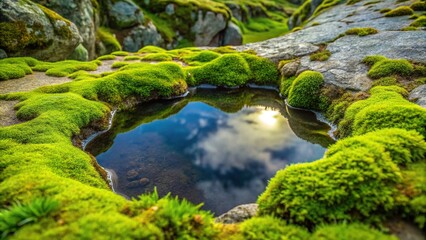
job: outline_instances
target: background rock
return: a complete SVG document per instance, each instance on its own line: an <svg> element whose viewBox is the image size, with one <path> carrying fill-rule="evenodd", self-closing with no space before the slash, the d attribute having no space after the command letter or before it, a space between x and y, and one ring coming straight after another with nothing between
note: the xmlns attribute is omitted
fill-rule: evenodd
<svg viewBox="0 0 426 240"><path fill-rule="evenodd" d="M215 36L220 32L225 29L227 23L227 19L221 14L217 14L213 12L209 11L204 14L203 11L199 10L197 16L197 20L191 29L191 32L195 34L195 39L194 44L197 46L211 46L210 44Z"/></svg>
<svg viewBox="0 0 426 240"><path fill-rule="evenodd" d="M416 88L411 92L409 96L409 100L416 102L419 105L425 108L426 108L426 84L424 85L422 85Z"/></svg>
<svg viewBox="0 0 426 240"><path fill-rule="evenodd" d="M123 29L132 27L143 23L144 19L144 16L140 8L136 4L129 0L123 0L121 1L116 1L110 5L108 7L109 22L112 27L118 29Z"/></svg>
<svg viewBox="0 0 426 240"><path fill-rule="evenodd" d="M68 58L68 59L73 60L84 61L88 61L89 59L89 55L87 50L81 43Z"/></svg>
<svg viewBox="0 0 426 240"><path fill-rule="evenodd" d="M243 41L243 38L242 33L238 26L232 22L230 22L225 30L223 40L221 45L230 45L234 46L241 45Z"/></svg>
<svg viewBox="0 0 426 240"><path fill-rule="evenodd" d="M140 25L132 29L127 36L123 39L123 50L133 52L137 51L143 47L149 45L161 46L164 42L160 33L158 33L157 29L153 23L149 22L146 26Z"/></svg>
<svg viewBox="0 0 426 240"><path fill-rule="evenodd" d="M228 224L234 223L238 223L242 222L247 219L254 217L257 213L258 208L258 204L243 204L245 205L240 205L223 214L216 218L216 222Z"/></svg>

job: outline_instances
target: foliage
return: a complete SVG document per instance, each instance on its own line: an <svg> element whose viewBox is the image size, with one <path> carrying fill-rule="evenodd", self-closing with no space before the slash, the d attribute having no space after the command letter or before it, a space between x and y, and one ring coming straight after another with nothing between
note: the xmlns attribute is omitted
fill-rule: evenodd
<svg viewBox="0 0 426 240"><path fill-rule="evenodd" d="M366 27L368 28L352 28L346 31L345 34L348 35L353 35L364 36L378 33L378 31L374 28Z"/></svg>
<svg viewBox="0 0 426 240"><path fill-rule="evenodd" d="M111 68L120 68L126 66L130 64L129 62L117 61L118 62L114 62L111 66Z"/></svg>
<svg viewBox="0 0 426 240"><path fill-rule="evenodd" d="M291 225L287 225L285 221L269 216L263 217L255 217L245 221L240 225L241 232L243 239L252 240L268 239L273 240L289 239L296 240L305 240L309 239L310 234L304 229L298 226Z"/></svg>
<svg viewBox="0 0 426 240"><path fill-rule="evenodd" d="M137 56L126 56L124 59L124 61L128 61L141 60L141 57Z"/></svg>
<svg viewBox="0 0 426 240"><path fill-rule="evenodd" d="M363 92L361 92L354 94L348 92L344 94L339 98L334 100L333 100L331 104L328 108L326 114L327 118L333 123L336 124L341 121L344 117L346 110L351 104L357 101L364 99L368 97L368 95Z"/></svg>
<svg viewBox="0 0 426 240"><path fill-rule="evenodd" d="M311 238L319 240L344 240L348 239L357 240L397 240L398 238L394 236L390 236L383 233L377 230L373 229L367 225L358 223L354 223L352 224L341 224L327 225L319 227L313 234Z"/></svg>
<svg viewBox="0 0 426 240"><path fill-rule="evenodd" d="M331 52L327 50L323 50L325 51L322 51L315 53L311 55L310 56L310 60L313 61L324 61L328 60L331 55Z"/></svg>
<svg viewBox="0 0 426 240"><path fill-rule="evenodd" d="M288 96L291 86L293 82L296 78L294 75L293 77L287 78L281 78L280 90L280 94L284 97L288 97Z"/></svg>
<svg viewBox="0 0 426 240"><path fill-rule="evenodd" d="M383 15L386 17L392 17L408 15L412 15L414 13L412 9L410 7L406 6L401 6L391 10Z"/></svg>
<svg viewBox="0 0 426 240"><path fill-rule="evenodd" d="M293 82L290 88L288 96L288 104L294 107L310 109L316 109L320 106L318 106L320 90L324 82L324 79L322 74L318 72L310 71L305 71L298 76Z"/></svg>

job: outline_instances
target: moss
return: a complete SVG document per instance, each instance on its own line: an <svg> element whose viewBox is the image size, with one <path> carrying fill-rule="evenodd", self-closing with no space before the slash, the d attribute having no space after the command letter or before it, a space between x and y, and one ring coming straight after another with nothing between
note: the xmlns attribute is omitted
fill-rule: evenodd
<svg viewBox="0 0 426 240"><path fill-rule="evenodd" d="M353 5L361 1L362 0L349 0L348 2L347 0L347 5Z"/></svg>
<svg viewBox="0 0 426 240"><path fill-rule="evenodd" d="M400 30L404 31L416 31L419 29L417 27L407 26L409 27L405 27Z"/></svg>
<svg viewBox="0 0 426 240"><path fill-rule="evenodd" d="M359 223L348 224L337 224L319 227L312 235L312 239L325 240L342 240L346 239L361 240L397 240L398 238L394 236L387 235L375 229L374 229L367 225Z"/></svg>
<svg viewBox="0 0 426 240"><path fill-rule="evenodd" d="M422 16L418 18L409 25L412 27L426 27L426 16Z"/></svg>
<svg viewBox="0 0 426 240"><path fill-rule="evenodd" d="M387 8L383 8L385 9L381 9L379 12L383 14L384 13L386 13L392 10L393 9Z"/></svg>
<svg viewBox="0 0 426 240"><path fill-rule="evenodd" d="M422 1L417 1L410 5L411 6L409 7L415 11L426 11L426 2Z"/></svg>
<svg viewBox="0 0 426 240"><path fill-rule="evenodd" d="M124 58L124 61L128 61L141 60L141 57L137 56L128 56Z"/></svg>
<svg viewBox="0 0 426 240"><path fill-rule="evenodd" d="M90 62L82 62L71 60L65 60L67 61L53 62L55 63L47 62L39 62L35 67L34 65L33 70L46 72L46 75L50 76L63 77L80 70L92 71L96 70L98 66L97 62L94 61Z"/></svg>
<svg viewBox="0 0 426 240"><path fill-rule="evenodd" d="M313 61L324 61L328 60L331 55L331 52L327 50L323 50L325 51L322 51L315 53L311 55L310 56L310 60Z"/></svg>
<svg viewBox="0 0 426 240"><path fill-rule="evenodd" d="M173 58L170 54L164 53L151 53L146 55L141 58L141 61L160 61L158 62L165 61L172 61L173 59Z"/></svg>
<svg viewBox="0 0 426 240"><path fill-rule="evenodd" d="M413 73L414 69L413 65L405 59L387 59L380 56L371 56L364 59L363 62L369 65L374 62L376 62L372 66L368 73L368 77L375 79L392 76L392 75L407 76L411 75Z"/></svg>
<svg viewBox="0 0 426 240"><path fill-rule="evenodd" d="M360 135L368 132L385 128L395 127L410 130L415 130L425 136L426 134L426 110L415 104L404 99L403 95L407 96L408 94L405 89L395 86L381 86L370 89L371 96L367 99L352 104L347 110L344 118L339 125L339 132L341 137L353 135Z"/></svg>
<svg viewBox="0 0 426 240"><path fill-rule="evenodd" d="M388 17L394 17L408 15L412 15L414 13L412 9L410 7L406 6L400 6L384 14L386 15L383 16Z"/></svg>
<svg viewBox="0 0 426 240"><path fill-rule="evenodd" d="M186 55L181 58L184 62L190 65L200 65L200 63L204 63L209 62L221 56L220 54L209 50L203 50L205 51L196 52L189 54Z"/></svg>
<svg viewBox="0 0 426 240"><path fill-rule="evenodd" d="M310 71L306 71L302 73L293 81L289 91L288 98L288 104L294 107L310 109L316 109L320 106L318 106L320 90L324 82L324 79L322 74L318 72Z"/></svg>
<svg viewBox="0 0 426 240"><path fill-rule="evenodd" d="M385 78L381 78L377 80L372 83L372 87L379 86L387 86L398 85L398 80L394 77L383 77Z"/></svg>
<svg viewBox="0 0 426 240"><path fill-rule="evenodd" d="M97 40L103 44L107 50L107 54L108 53L116 51L121 51L122 48L119 42L116 38L114 34L112 33L110 29L103 27L99 27L96 33L97 39Z"/></svg>
<svg viewBox="0 0 426 240"><path fill-rule="evenodd" d="M102 60L100 61L107 60L112 60L116 59L116 56L114 55L105 55L98 57L97 60Z"/></svg>
<svg viewBox="0 0 426 240"><path fill-rule="evenodd" d="M120 68L128 65L131 63L119 61L118 62L114 62L111 67L112 68Z"/></svg>
<svg viewBox="0 0 426 240"><path fill-rule="evenodd" d="M114 51L116 52L112 52L111 55L118 56L127 56L130 54L128 52L124 51Z"/></svg>
<svg viewBox="0 0 426 240"><path fill-rule="evenodd" d="M167 51L162 48L154 46L145 46L145 47L139 50L138 53L163 53Z"/></svg>
<svg viewBox="0 0 426 240"><path fill-rule="evenodd" d="M32 74L32 70L30 66L32 66L38 62L37 60L30 58L6 58L8 59L4 59L0 60L0 81L3 80L14 79L23 77L28 74Z"/></svg>
<svg viewBox="0 0 426 240"><path fill-rule="evenodd" d="M344 117L347 108L353 103L360 100L366 99L369 95L363 92L359 92L355 94L349 92L344 93L341 97L334 100L332 102L328 108L326 112L327 117L332 123L336 124L340 122Z"/></svg>
<svg viewBox="0 0 426 240"><path fill-rule="evenodd" d="M15 22L0 22L0 48L4 49L8 52L16 52L26 47L30 43L31 39L31 35L27 31L25 23L21 21Z"/></svg>
<svg viewBox="0 0 426 240"><path fill-rule="evenodd" d="M298 226L291 225L287 225L285 221L275 218L268 216L263 217L258 217L252 218L241 223L240 227L240 231L242 235L243 239L253 240L262 239L278 240L283 239L294 239L307 240L310 235L306 230Z"/></svg>
<svg viewBox="0 0 426 240"><path fill-rule="evenodd" d="M365 144L357 145L357 148L348 149L340 148L334 155L309 163L297 164L289 166L282 170L278 171L269 183L266 190L258 199L259 215L272 215L287 220L292 223L309 227L313 227L328 223L360 221L371 223L380 221L398 207L395 202L398 192L396 187L401 181L401 174L397 166L381 144L366 140Z"/></svg>
<svg viewBox="0 0 426 240"><path fill-rule="evenodd" d="M378 33L378 32L375 28L371 28L367 27L369 28L352 28L346 31L345 34L348 35L353 35L364 36Z"/></svg>

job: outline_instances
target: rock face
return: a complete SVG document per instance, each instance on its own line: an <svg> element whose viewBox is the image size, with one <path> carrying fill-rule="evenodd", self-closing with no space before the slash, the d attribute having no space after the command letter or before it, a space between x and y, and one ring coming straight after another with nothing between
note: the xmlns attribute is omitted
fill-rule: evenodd
<svg viewBox="0 0 426 240"><path fill-rule="evenodd" d="M237 25L232 22L230 22L228 26L225 30L224 36L223 38L222 45L228 45L237 46L242 44L243 40L242 32L241 31Z"/></svg>
<svg viewBox="0 0 426 240"><path fill-rule="evenodd" d="M411 92L409 96L409 100L413 101L424 108L426 108L426 84L424 85L422 85L416 88Z"/></svg>
<svg viewBox="0 0 426 240"><path fill-rule="evenodd" d="M18 1L10 0L2 0L0 3L0 48L6 51L7 55L11 57L16 56L30 56L41 60L54 61L65 59L70 55L81 42L81 38L77 28L74 24L52 11L44 7L38 5L28 0L22 0Z"/></svg>
<svg viewBox="0 0 426 240"><path fill-rule="evenodd" d="M143 23L144 20L144 16L140 8L136 4L129 0L125 0L121 1L117 1L110 5L109 4L109 9L108 14L110 18L109 21L112 27L119 29L123 29L132 27Z"/></svg>
<svg viewBox="0 0 426 240"><path fill-rule="evenodd" d="M195 34L195 39L194 44L197 46L210 46L213 39L218 33L225 29L227 24L227 20L222 14L216 13L209 11L204 14L203 11L199 10L197 20L192 28L191 27L191 32Z"/></svg>
<svg viewBox="0 0 426 240"><path fill-rule="evenodd" d="M143 46L152 45L158 46L162 46L164 42L160 34L152 22L148 22L147 26L141 25L134 27L124 39L122 44L123 46L123 50L133 52L135 52L142 48Z"/></svg>
<svg viewBox="0 0 426 240"><path fill-rule="evenodd" d="M68 59L73 60L84 61L88 61L89 59L89 55L87 50L81 43L68 58Z"/></svg>
<svg viewBox="0 0 426 240"><path fill-rule="evenodd" d="M216 218L216 222L224 223L227 224L238 223L242 222L247 219L254 217L256 214L258 209L258 205L256 204L243 204L245 205L240 205L236 207Z"/></svg>
<svg viewBox="0 0 426 240"><path fill-rule="evenodd" d="M418 62L426 63L426 31L400 31L413 21L407 16L385 18L379 11L385 8L393 8L404 5L409 5L414 1L408 1L398 4L391 1L384 1L364 6L369 1L365 0L352 5L341 4L326 11L310 21L304 29L281 37L258 43L249 44L236 48L240 50L253 49L260 55L276 62L289 59L300 58L300 65L297 69L297 73L307 70L319 71L324 75L326 83L332 84L348 90L363 91L371 88L371 80L367 77L368 67L360 62L365 57L371 55L383 55L389 58L404 58ZM355 27L372 27L377 29L379 33L362 37L351 35L340 37L345 31ZM327 49L332 53L330 58L326 61L322 62L310 60L309 55L317 51L320 44L328 44Z"/></svg>
<svg viewBox="0 0 426 240"><path fill-rule="evenodd" d="M54 11L72 22L78 27L79 33L83 40L83 45L87 50L90 58L94 58L95 54L96 28L96 19L94 7L91 0L33 0L31 1L36 2Z"/></svg>

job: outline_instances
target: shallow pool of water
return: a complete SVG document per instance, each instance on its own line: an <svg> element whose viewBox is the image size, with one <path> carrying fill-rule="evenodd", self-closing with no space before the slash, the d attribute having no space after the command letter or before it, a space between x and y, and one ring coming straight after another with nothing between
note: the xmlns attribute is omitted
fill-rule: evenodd
<svg viewBox="0 0 426 240"><path fill-rule="evenodd" d="M176 100L158 101L140 105L135 110L117 113L110 131L98 137L88 145L87 150L95 155L100 165L114 173L114 188L118 193L131 197L135 197L143 193L153 191L155 186L162 197L169 192L196 204L204 202L203 209L207 209L218 215L240 204L255 202L259 194L263 192L269 179L279 170L289 164L312 161L321 158L328 144L334 141L328 136L329 126L316 120L315 113L288 108L275 91L252 89L226 90L214 90L198 89L187 98Z"/></svg>

